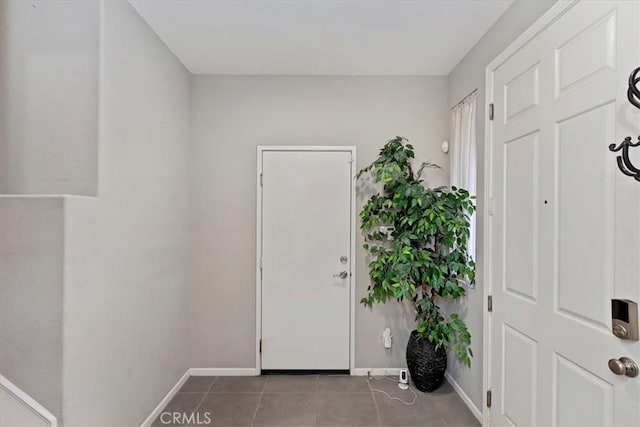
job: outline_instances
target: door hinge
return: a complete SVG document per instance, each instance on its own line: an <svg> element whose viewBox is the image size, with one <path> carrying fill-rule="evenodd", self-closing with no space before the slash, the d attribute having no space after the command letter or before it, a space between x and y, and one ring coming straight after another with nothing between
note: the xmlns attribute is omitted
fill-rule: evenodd
<svg viewBox="0 0 640 427"><path fill-rule="evenodd" d="M489 105L489 110L488 112L489 116L489 120L494 120L494 105L495 104L491 103Z"/></svg>
<svg viewBox="0 0 640 427"><path fill-rule="evenodd" d="M488 312L492 312L493 304L492 299L492 295L489 295L487 298L487 304Z"/></svg>
<svg viewBox="0 0 640 427"><path fill-rule="evenodd" d="M263 259L264 258L260 257L259 261L259 265L261 272L263 268Z"/></svg>
<svg viewBox="0 0 640 427"><path fill-rule="evenodd" d="M259 352L261 355L262 351L262 339L260 339L259 342Z"/></svg>
<svg viewBox="0 0 640 427"><path fill-rule="evenodd" d="M487 390L486 399L486 404L488 408L490 408L492 404L492 392L489 388L489 390Z"/></svg>
<svg viewBox="0 0 640 427"><path fill-rule="evenodd" d="M489 200L488 212L490 216L492 216L494 212L494 200L495 199L491 198Z"/></svg>
<svg viewBox="0 0 640 427"><path fill-rule="evenodd" d="M262 188L263 184L263 173L260 173L260 185Z"/></svg>

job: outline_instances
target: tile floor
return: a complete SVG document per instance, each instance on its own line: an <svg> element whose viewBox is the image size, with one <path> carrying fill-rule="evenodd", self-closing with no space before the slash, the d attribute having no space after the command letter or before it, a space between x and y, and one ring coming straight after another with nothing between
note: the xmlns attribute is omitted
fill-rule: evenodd
<svg viewBox="0 0 640 427"><path fill-rule="evenodd" d="M397 378L381 379L371 379L371 388L364 377L301 375L279 376L239 377L191 377L164 410L170 414L161 416L154 422L154 426L173 426L177 425L198 426L276 426L281 427L332 426L336 427L349 426L412 426L478 426L478 422L448 383L433 393L417 392L415 404L408 406L371 389L383 390L395 397L411 402L413 395L410 391L402 391L396 385ZM192 420L172 422L172 413L194 414Z"/></svg>

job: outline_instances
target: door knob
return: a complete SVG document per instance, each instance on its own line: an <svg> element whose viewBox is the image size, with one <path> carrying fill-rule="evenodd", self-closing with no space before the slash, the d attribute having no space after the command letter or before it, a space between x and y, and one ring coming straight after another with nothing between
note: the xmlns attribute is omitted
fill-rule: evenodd
<svg viewBox="0 0 640 427"><path fill-rule="evenodd" d="M333 277L334 277L342 279L346 279L348 276L349 275L347 271L343 271L341 272L333 275Z"/></svg>
<svg viewBox="0 0 640 427"><path fill-rule="evenodd" d="M626 357L622 357L618 359L610 359L608 363L609 368L614 374L619 375L625 375L629 377L634 377L638 376L640 370L638 366L635 361Z"/></svg>

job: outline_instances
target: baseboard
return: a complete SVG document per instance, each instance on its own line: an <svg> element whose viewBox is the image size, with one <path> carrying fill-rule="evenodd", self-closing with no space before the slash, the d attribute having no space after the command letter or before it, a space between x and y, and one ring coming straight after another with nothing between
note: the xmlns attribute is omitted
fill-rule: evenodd
<svg viewBox="0 0 640 427"><path fill-rule="evenodd" d="M369 374L372 376L399 376L401 369L407 369L405 368L354 368L354 376L368 376Z"/></svg>
<svg viewBox="0 0 640 427"><path fill-rule="evenodd" d="M448 372L445 372L445 377L449 383L457 393L464 403L465 403L472 413L478 420L482 425L483 419L483 415L481 410L475 406L475 405L459 384L455 380Z"/></svg>
<svg viewBox="0 0 640 427"><path fill-rule="evenodd" d="M254 368L191 368L189 371L191 376L258 376L260 373Z"/></svg>
<svg viewBox="0 0 640 427"><path fill-rule="evenodd" d="M161 414L164 409L177 393L188 379L190 375L190 369L187 370L180 378L177 382L162 399L150 414L143 422L139 427L150 427L156 418Z"/></svg>
<svg viewBox="0 0 640 427"><path fill-rule="evenodd" d="M20 403L27 410L42 420L43 424L52 427L57 427L57 418L50 412L40 404L5 377L0 374L0 387L6 391L9 395Z"/></svg>

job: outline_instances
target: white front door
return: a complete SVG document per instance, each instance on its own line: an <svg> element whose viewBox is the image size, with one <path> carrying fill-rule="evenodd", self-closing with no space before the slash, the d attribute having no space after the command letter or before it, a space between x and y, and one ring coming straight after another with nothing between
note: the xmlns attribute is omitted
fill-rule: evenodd
<svg viewBox="0 0 640 427"><path fill-rule="evenodd" d="M351 149L304 150L289 149L262 151L262 365L262 370L349 370L350 352L351 245L353 168Z"/></svg>
<svg viewBox="0 0 640 427"><path fill-rule="evenodd" d="M493 402L489 413L490 425L547 426L640 426L640 379L616 375L608 367L608 360L626 356L640 363L640 345L635 341L624 341L611 334L611 298L626 298L640 302L640 184L617 170L615 156L607 146L640 133L639 112L625 100L629 73L640 64L640 3L636 1L584 1L571 6L502 62L489 66L490 102L494 103L494 120L490 122L490 194L488 287L493 299L493 312L489 314L490 363L488 380Z"/></svg>

